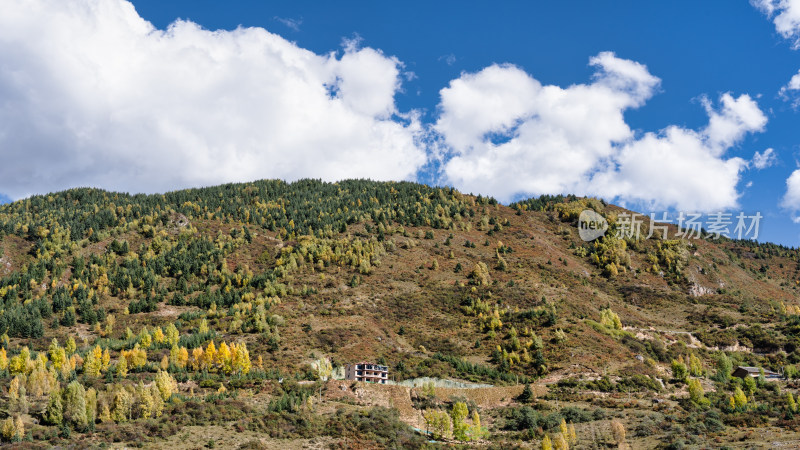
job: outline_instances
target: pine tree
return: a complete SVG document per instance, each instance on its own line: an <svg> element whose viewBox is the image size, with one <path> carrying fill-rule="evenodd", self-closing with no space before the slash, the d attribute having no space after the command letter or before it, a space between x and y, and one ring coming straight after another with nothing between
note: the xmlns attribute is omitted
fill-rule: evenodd
<svg viewBox="0 0 800 450"><path fill-rule="evenodd" d="M7 417L2 423L1 431L3 437L6 442L12 442L15 437L15 425L13 417Z"/></svg>
<svg viewBox="0 0 800 450"><path fill-rule="evenodd" d="M111 412L108 404L104 402L101 407L101 412L99 418L99 420L103 423L109 423L113 421L113 420L111 416Z"/></svg>
<svg viewBox="0 0 800 450"><path fill-rule="evenodd" d="M522 403L529 403L533 400L534 396L533 392L531 388L530 384L526 384L521 393L517 398L518 401Z"/></svg>
<svg viewBox="0 0 800 450"><path fill-rule="evenodd" d="M11 358L8 365L8 370L12 375L17 374L23 374L27 373L28 366L31 365L30 356L30 352L27 346L26 346L21 349L19 354Z"/></svg>
<svg viewBox="0 0 800 450"><path fill-rule="evenodd" d="M108 314L106 317L106 324L103 331L103 335L105 336L109 336L113 332L113 328L115 323L115 316L112 314Z"/></svg>
<svg viewBox="0 0 800 450"><path fill-rule="evenodd" d="M682 362L678 360L672 360L671 366L673 377L674 379L682 382L686 381L688 375L688 371L686 365Z"/></svg>
<svg viewBox="0 0 800 450"><path fill-rule="evenodd" d="M452 423L453 435L456 440L463 441L467 441L467 427L464 421L468 414L468 408L464 402L456 402L453 407L450 414L451 415Z"/></svg>
<svg viewBox="0 0 800 450"><path fill-rule="evenodd" d="M165 342L166 338L166 337L164 333L160 327L156 327L153 332L152 335L152 339L155 343L160 345L161 344Z"/></svg>
<svg viewBox="0 0 800 450"><path fill-rule="evenodd" d="M111 359L109 351L107 347L103 352L101 362L101 370L102 372L106 372L109 368L110 363L110 359Z"/></svg>
<svg viewBox="0 0 800 450"><path fill-rule="evenodd" d="M568 436L569 433L566 421L563 417L559 425L559 430L562 436Z"/></svg>
<svg viewBox="0 0 800 450"><path fill-rule="evenodd" d="M164 402L161 396L158 388L154 382L150 387L150 395L153 401L153 414L156 418L161 417L164 407Z"/></svg>
<svg viewBox="0 0 800 450"><path fill-rule="evenodd" d="M601 310L601 324L606 326L606 327L618 330L622 329L621 321L618 315L609 308Z"/></svg>
<svg viewBox="0 0 800 450"><path fill-rule="evenodd" d="M703 376L704 372L702 362L694 353L689 356L689 362L688 366L689 372L692 376L697 377Z"/></svg>
<svg viewBox="0 0 800 450"><path fill-rule="evenodd" d="M84 373L88 376L96 378L100 376L103 364L103 352L99 345L97 345L87 353L87 356L83 366Z"/></svg>
<svg viewBox="0 0 800 450"><path fill-rule="evenodd" d="M44 418L47 423L52 425L59 426L63 423L63 415L62 394L60 389L55 389L50 392L48 403L45 411Z"/></svg>
<svg viewBox="0 0 800 450"><path fill-rule="evenodd" d="M178 358L177 363L176 365L180 368L184 369L187 365L189 356L188 353L187 349L184 347L180 347L178 353Z"/></svg>
<svg viewBox="0 0 800 450"><path fill-rule="evenodd" d="M204 356L204 352L201 347L193 348L192 355L192 367L194 370L198 370L203 366Z"/></svg>
<svg viewBox="0 0 800 450"><path fill-rule="evenodd" d="M152 342L152 338L146 326L143 326L138 336L138 342L142 348L146 349L151 347Z"/></svg>
<svg viewBox="0 0 800 450"><path fill-rule="evenodd" d="M747 404L747 399L746 395L741 388L737 386L735 389L733 397L736 409L744 409Z"/></svg>
<svg viewBox="0 0 800 450"><path fill-rule="evenodd" d="M20 386L19 391L19 401L17 406L18 412L25 414L29 412L29 405L25 386Z"/></svg>
<svg viewBox="0 0 800 450"><path fill-rule="evenodd" d="M65 389L63 395L63 417L64 421L82 429L86 427L87 423L87 416L86 395L84 387L77 381L72 381Z"/></svg>
<svg viewBox="0 0 800 450"><path fill-rule="evenodd" d="M216 364L225 375L230 374L232 370L231 361L231 353L230 349L226 343L222 342L220 345L215 358Z"/></svg>
<svg viewBox="0 0 800 450"><path fill-rule="evenodd" d="M730 379L730 375L732 370L732 363L725 353L721 352L717 360L717 372L715 376L716 380L722 382L726 382Z"/></svg>
<svg viewBox="0 0 800 450"><path fill-rule="evenodd" d="M14 423L14 441L22 441L25 434L24 425L21 416L16 416Z"/></svg>
<svg viewBox="0 0 800 450"><path fill-rule="evenodd" d="M251 363L249 353L245 343L241 341L241 343L233 345L232 358L232 365L234 371L242 375L248 374L251 368Z"/></svg>
<svg viewBox="0 0 800 450"><path fill-rule="evenodd" d="M147 419L153 416L155 407L154 400L150 390L144 386L141 380L136 388L136 412L135 416Z"/></svg>
<svg viewBox="0 0 800 450"><path fill-rule="evenodd" d="M8 399L9 397L9 411L16 412L20 411L22 405L21 393L21 389L24 389L24 382L21 377L22 376L16 375L12 380L9 386Z"/></svg>
<svg viewBox="0 0 800 450"><path fill-rule="evenodd" d="M50 381L49 372L38 364L28 377L27 383L30 391L33 396L38 398L49 392L50 388ZM41 360L41 358L37 358L37 362Z"/></svg>
<svg viewBox="0 0 800 450"><path fill-rule="evenodd" d="M76 360L71 356L75 356L75 355L70 356L72 357L68 357L62 365L58 373L61 375L62 379L70 379L72 372L76 366L74 364Z"/></svg>
<svg viewBox="0 0 800 450"><path fill-rule="evenodd" d="M703 406L707 405L711 402L704 396L704 391L699 380L695 379L690 379L688 382L688 388L690 397L690 401L698 405Z"/></svg>
<svg viewBox="0 0 800 450"><path fill-rule="evenodd" d="M549 436L550 435L545 435L541 443L541 450L553 450L553 447L552 442Z"/></svg>
<svg viewBox="0 0 800 450"><path fill-rule="evenodd" d="M9 417L3 421L1 430L3 438L8 442L17 442L21 441L24 435L24 424L20 416L16 416L15 418Z"/></svg>
<svg viewBox="0 0 800 450"><path fill-rule="evenodd" d="M216 359L216 347L213 341L210 341L206 349L203 353L203 366L209 370L213 368L214 363Z"/></svg>
<svg viewBox="0 0 800 450"><path fill-rule="evenodd" d="M179 349L177 345L173 345L170 349L169 356L169 363L176 367L178 367L178 363Z"/></svg>
<svg viewBox="0 0 800 450"><path fill-rule="evenodd" d="M118 378L123 378L127 376L128 370L127 363L127 359L123 356L121 355L118 362L117 361L115 373Z"/></svg>
<svg viewBox="0 0 800 450"><path fill-rule="evenodd" d="M132 401L131 396L124 387L118 387L113 399L113 405L110 416L113 421L118 423L128 421L131 415Z"/></svg>
<svg viewBox="0 0 800 450"><path fill-rule="evenodd" d="M155 378L155 383L161 395L162 400L167 401L171 396L173 392L177 391L177 383L168 372L159 370Z"/></svg>
<svg viewBox="0 0 800 450"><path fill-rule="evenodd" d="M757 389L757 384L754 378L749 376L747 376L744 380L744 390L748 397L753 396Z"/></svg>
<svg viewBox="0 0 800 450"><path fill-rule="evenodd" d="M568 450L569 446L566 439L564 435L560 433L556 433L554 436L552 441L554 450Z"/></svg>
<svg viewBox="0 0 800 450"><path fill-rule="evenodd" d="M166 341L170 346L174 346L178 344L180 336L179 331L172 322L166 327Z"/></svg>
<svg viewBox="0 0 800 450"><path fill-rule="evenodd" d="M91 426L96 422L97 416L97 392L94 388L90 388L86 390L86 416L88 424Z"/></svg>
<svg viewBox="0 0 800 450"><path fill-rule="evenodd" d="M48 351L52 363L56 370L60 370L62 366L66 360L66 353L64 349L60 346L56 338L53 338Z"/></svg>
<svg viewBox="0 0 800 450"><path fill-rule="evenodd" d="M66 352L67 355L70 356L76 352L77 348L76 343L73 337L71 336L70 336L67 341L65 348Z"/></svg>

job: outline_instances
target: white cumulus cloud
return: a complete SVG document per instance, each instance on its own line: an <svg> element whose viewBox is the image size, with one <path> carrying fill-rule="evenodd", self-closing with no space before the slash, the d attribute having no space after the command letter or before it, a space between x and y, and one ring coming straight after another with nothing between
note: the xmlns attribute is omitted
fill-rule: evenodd
<svg viewBox="0 0 800 450"><path fill-rule="evenodd" d="M261 28L242 28L230 31L209 31L189 21L178 21L161 31L140 17L129 2L121 0L0 0L0 154L0 190L13 198L82 184L120 190L154 192L189 186L275 177L289 179L312 177L330 180L355 177L379 179L412 179L426 161L425 147L419 143L424 130L415 112L400 113L393 99L401 86L402 62L377 50L348 43L339 54L315 54Z"/></svg>
<svg viewBox="0 0 800 450"><path fill-rule="evenodd" d="M756 151L752 159L752 163L755 168L759 170L769 167L773 165L777 162L777 157L775 153L773 148L766 148L763 153Z"/></svg>
<svg viewBox="0 0 800 450"><path fill-rule="evenodd" d="M626 201L646 203L656 207L670 207L690 211L717 211L737 206L739 195L737 188L740 178L740 172L748 165L745 160L737 157L725 158L724 153L743 138L746 133L763 130L767 120L754 101L747 94L735 98L728 94L723 94L720 100L721 106L717 111L708 103L709 125L698 131L672 125L657 133L646 133L643 137L624 143L614 157L612 167L595 175L589 182L588 190L610 198L618 197Z"/></svg>
<svg viewBox="0 0 800 450"><path fill-rule="evenodd" d="M602 53L590 61L598 70L592 83L563 88L551 85L545 86L518 68L510 65L494 65L473 74L464 74L441 91L441 114L435 126L454 153L444 167L445 178L460 189L475 192L488 192L506 201L518 193L533 194L575 191L588 172L596 168L597 164L614 153L614 145L630 138L633 134L622 116L625 110L642 104L658 87L659 79L649 74L643 65L617 58L612 53Z"/></svg>
<svg viewBox="0 0 800 450"><path fill-rule="evenodd" d="M779 96L786 100L792 100L793 106L796 107L800 106L800 98L797 93L800 93L800 72L799 72L793 76L787 84L781 88L779 92Z"/></svg>
<svg viewBox="0 0 800 450"><path fill-rule="evenodd" d="M800 71L792 77L787 85L783 88L786 92L786 90L796 91L800 90Z"/></svg>
<svg viewBox="0 0 800 450"><path fill-rule="evenodd" d="M488 192L506 202L518 195L569 193L594 195L667 207L707 211L734 207L738 201L737 185L747 162L738 157L724 158L725 152L748 133L763 130L767 120L753 99L746 95L722 94L716 107L708 99L702 102L709 116L709 125L698 131L675 126L637 138L623 118L625 110L642 106L657 90L660 80L649 73L644 65L603 52L589 61L597 69L591 83L563 87L542 84L515 66L494 65L476 73L464 74L441 91L441 115L435 126L452 152L443 169L445 178L459 189L476 192Z"/></svg>
<svg viewBox="0 0 800 450"><path fill-rule="evenodd" d="M796 214L800 209L800 169L796 169L789 177L786 182L787 189L782 201L781 206L791 211ZM800 218L795 217L794 222L800 222Z"/></svg>
<svg viewBox="0 0 800 450"><path fill-rule="evenodd" d="M751 3L768 16L773 22L778 33L783 37L792 41L795 49L800 48L800 0L751 0Z"/></svg>

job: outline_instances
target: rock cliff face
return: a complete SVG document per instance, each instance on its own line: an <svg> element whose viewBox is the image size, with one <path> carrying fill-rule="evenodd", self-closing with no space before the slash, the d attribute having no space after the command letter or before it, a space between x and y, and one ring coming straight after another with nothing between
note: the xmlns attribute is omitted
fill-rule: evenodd
<svg viewBox="0 0 800 450"><path fill-rule="evenodd" d="M702 286L698 284L694 283L689 287L689 294L693 297L698 297L715 294L716 292L714 289Z"/></svg>

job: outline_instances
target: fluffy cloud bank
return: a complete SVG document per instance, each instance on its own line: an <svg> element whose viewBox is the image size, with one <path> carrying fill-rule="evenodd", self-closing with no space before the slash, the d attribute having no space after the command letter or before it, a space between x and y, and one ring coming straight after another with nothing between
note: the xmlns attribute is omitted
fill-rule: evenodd
<svg viewBox="0 0 800 450"><path fill-rule="evenodd" d="M740 173L749 162L724 155L748 133L762 130L767 120L751 97L723 94L717 103L703 100L710 122L699 131L676 126L637 136L625 121L624 112L641 106L657 92L661 81L640 64L604 51L589 60L596 73L588 83L562 87L543 84L514 65L493 65L475 73L465 73L442 90L436 123L422 124L416 111L399 112L394 102L404 76L402 62L379 51L348 42L339 53L317 55L259 27L213 32L187 21L177 21L165 30L156 29L123 0L0 0L0 153L0 192L15 198L80 185L138 192L157 192L184 187L267 178L321 178L327 180L361 177L384 180L414 179L422 168L441 167L443 180L464 191L494 195L507 202L519 194L574 193L632 202L705 211L736 206ZM771 160L765 152L753 165L767 165Z"/></svg>
<svg viewBox="0 0 800 450"><path fill-rule="evenodd" d="M787 189L782 201L781 206L793 212L793 219L796 223L800 223L800 217L797 216L797 212L800 211L800 169L794 171L786 181Z"/></svg>
<svg viewBox="0 0 800 450"><path fill-rule="evenodd" d="M660 80L649 73L645 66L604 51L589 61L597 70L591 83L566 87L544 86L517 67L494 65L477 73L465 74L441 91L441 115L435 127L451 150L452 156L443 168L446 179L462 190L491 193L506 201L520 194L573 193L595 195L657 206L706 211L735 207L738 200L737 183L747 162L740 158L725 158L724 154L748 133L763 130L767 120L755 102L747 95L722 94L717 108L707 99L703 103L709 116L709 125L698 131L675 126L637 138L623 118L624 111L643 105L657 90Z"/></svg>
<svg viewBox="0 0 800 450"><path fill-rule="evenodd" d="M795 49L800 48L800 0L751 0L751 3L767 15L773 22L778 33L783 37L792 41Z"/></svg>
<svg viewBox="0 0 800 450"><path fill-rule="evenodd" d="M288 179L315 177L330 180L355 177L379 179L412 179L426 160L425 149L418 143L423 129L414 113L400 114L393 100L400 87L402 63L375 50L348 44L340 54L317 55L261 28L208 31L189 21L176 21L166 30L158 30L140 17L130 3L120 0L1 0L0 35L0 191L14 198L81 184L121 190L154 192L182 187L274 177Z"/></svg>

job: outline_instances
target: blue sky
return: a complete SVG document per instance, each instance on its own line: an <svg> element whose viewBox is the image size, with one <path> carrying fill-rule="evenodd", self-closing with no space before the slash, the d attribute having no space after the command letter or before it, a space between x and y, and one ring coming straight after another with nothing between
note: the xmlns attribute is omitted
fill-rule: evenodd
<svg viewBox="0 0 800 450"><path fill-rule="evenodd" d="M800 175L786 187L800 160L797 97L790 80L800 69L800 51L794 49L800 24L800 1L553 2L375 2L301 2L133 1L133 9L120 0L76 0L70 8L46 1L0 0L18 27L0 27L0 42L26 42L23 46L0 43L0 59L7 63L0 75L0 111L5 110L6 130L0 129L0 150L8 163L0 175L0 201L77 186L150 192L247 179L370 176L376 179L407 179L453 185L464 191L494 195L504 201L538 194L570 192L598 196L643 211L762 212L760 239L797 247L800 242ZM264 28L268 33L208 33L212 30L236 30L238 26ZM330 89L327 100L316 95L322 85ZM31 8L31 3L47 6L47 14ZM198 25L174 26L178 18Z"/></svg>

